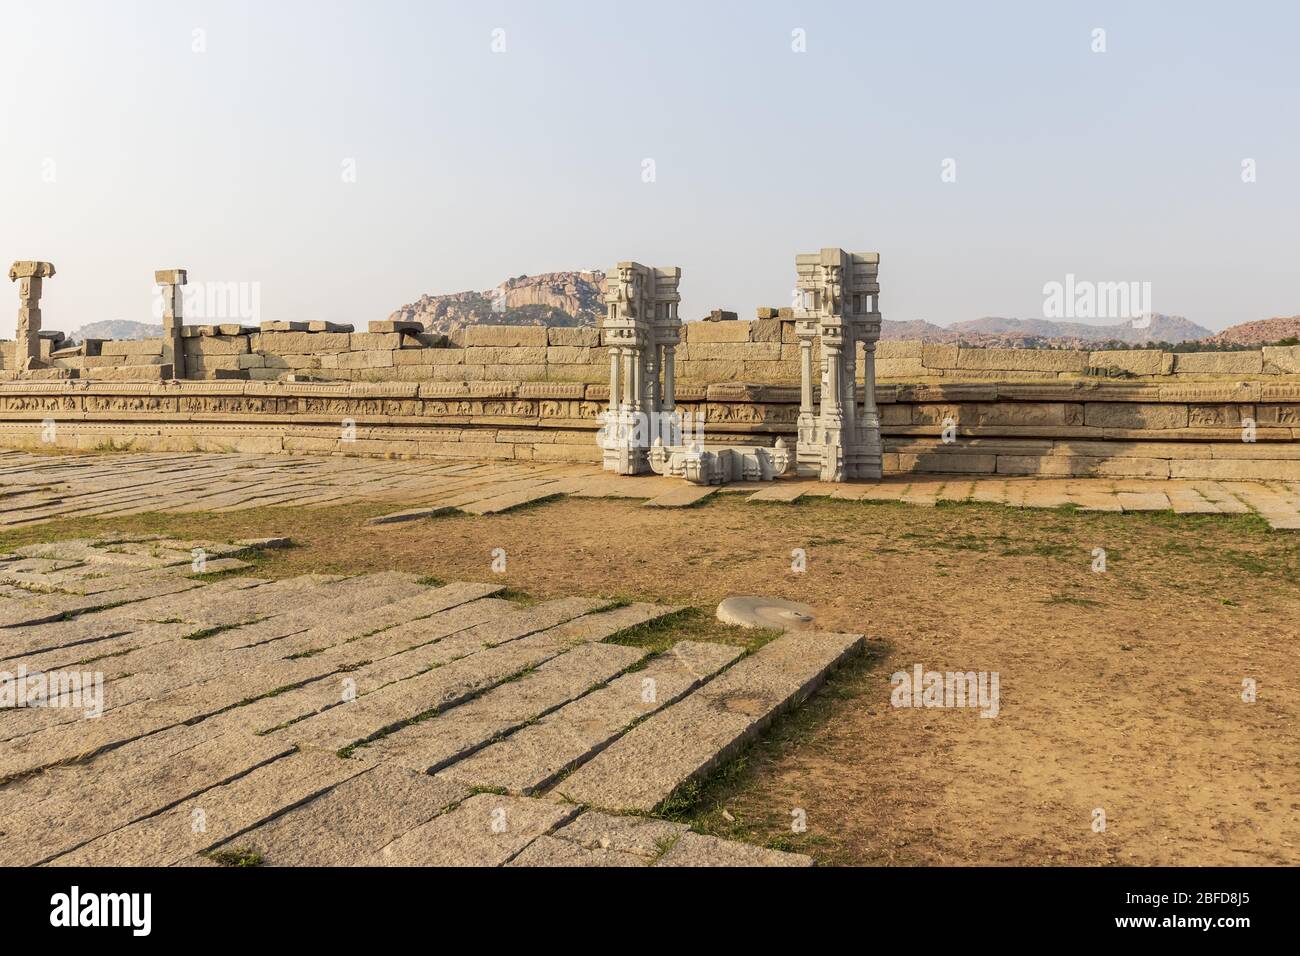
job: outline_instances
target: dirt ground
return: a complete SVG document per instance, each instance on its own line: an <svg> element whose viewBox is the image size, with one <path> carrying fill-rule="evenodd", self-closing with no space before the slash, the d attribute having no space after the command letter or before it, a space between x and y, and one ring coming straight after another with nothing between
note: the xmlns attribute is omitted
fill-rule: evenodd
<svg viewBox="0 0 1300 956"><path fill-rule="evenodd" d="M822 691L699 789L680 795L670 812L709 832L806 852L829 864L1300 864L1300 654L1300 533L1272 532L1256 517L1092 514L973 505L915 507L902 504L805 500L796 505L748 503L733 494L688 509L643 509L638 501L561 499L490 517L453 516L369 529L361 522L392 507L272 508L226 514L156 515L44 525L0 535L0 548L111 529L222 538L288 533L298 545L262 561L260 575L401 569L447 580L500 580L535 599L577 594L669 602L695 608L668 625L672 636L745 641L747 634L712 622L712 607L729 594L774 595L806 602L818 610L820 627L868 634L869 656L839 671ZM977 710L891 707L891 675L918 664L927 670L998 672L1001 696L998 717L984 720ZM806 551L806 572L792 571L792 549ZM505 551L506 571L493 573L493 550ZM1245 680L1256 681L1257 700L1242 700ZM793 831L801 809L807 831Z"/></svg>

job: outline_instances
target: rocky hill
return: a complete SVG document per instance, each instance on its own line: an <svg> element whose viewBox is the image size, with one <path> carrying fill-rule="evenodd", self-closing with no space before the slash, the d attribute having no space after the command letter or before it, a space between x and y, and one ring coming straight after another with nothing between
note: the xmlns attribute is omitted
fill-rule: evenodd
<svg viewBox="0 0 1300 956"><path fill-rule="evenodd" d="M68 335L70 340L82 341L88 338L96 339L135 340L162 336L163 326L126 320L103 320L84 325Z"/></svg>
<svg viewBox="0 0 1300 956"><path fill-rule="evenodd" d="M604 271L593 271L545 273L533 276L522 275L505 281L495 288L481 292L469 291L446 295L425 295L415 302L401 307L389 315L392 320L419 321L431 332L449 333L473 324L514 325L594 326L604 311L603 299L605 276Z"/></svg>
<svg viewBox="0 0 1300 956"><path fill-rule="evenodd" d="M1300 315L1289 317L1281 317L1252 321L1232 326L1206 339L1207 344L1257 346L1300 338Z"/></svg>

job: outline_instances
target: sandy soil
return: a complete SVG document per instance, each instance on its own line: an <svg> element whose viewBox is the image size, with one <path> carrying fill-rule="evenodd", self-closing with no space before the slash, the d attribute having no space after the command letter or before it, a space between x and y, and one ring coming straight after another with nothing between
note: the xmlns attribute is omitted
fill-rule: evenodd
<svg viewBox="0 0 1300 956"><path fill-rule="evenodd" d="M824 628L867 633L872 650L683 806L680 814L712 832L814 853L827 864L1295 864L1300 862L1300 654L1300 535L1266 531L1256 518L1086 514L979 506L922 507L829 501L760 506L728 494L697 508L646 510L635 501L562 499L487 518L457 516L363 530L362 519L380 509L269 509L225 515L145 516L121 521L48 526L0 538L0 547L106 527L213 535L290 534L301 546L271 558L264 571L408 569L450 580L500 580L535 597L596 594L711 607L730 594L772 594L813 604ZM919 663L929 671L998 671L1001 695L997 719L982 719L977 709L916 709L891 707L891 674ZM795 547L807 551L807 572L790 570ZM506 574L490 570L495 548L506 550ZM807 832L790 829L795 808L806 812ZM1242 701L1246 678L1257 681L1258 700ZM1093 571L1095 548L1106 550L1106 571ZM1105 812L1105 831L1094 830L1098 808Z"/></svg>

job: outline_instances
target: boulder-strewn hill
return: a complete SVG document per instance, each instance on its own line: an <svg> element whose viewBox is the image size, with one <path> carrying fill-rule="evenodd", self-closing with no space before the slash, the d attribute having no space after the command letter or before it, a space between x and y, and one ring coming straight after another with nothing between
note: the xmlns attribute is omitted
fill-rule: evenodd
<svg viewBox="0 0 1300 956"><path fill-rule="evenodd" d="M391 314L390 319L422 322L430 332L448 333L475 324L518 325L593 326L604 312L603 300L605 276L603 271L594 270L579 272L557 272L507 279L496 288L480 292L469 291L447 295L425 295L415 302L401 307Z"/></svg>
<svg viewBox="0 0 1300 956"><path fill-rule="evenodd" d="M1248 322L1232 326L1206 339L1207 343L1218 345L1263 345L1293 338L1300 337L1300 315L1288 317L1280 317Z"/></svg>
<svg viewBox="0 0 1300 956"><path fill-rule="evenodd" d="M163 326L126 320L104 320L86 324L68 335L71 340L82 341L88 338L98 339L135 340L162 336Z"/></svg>

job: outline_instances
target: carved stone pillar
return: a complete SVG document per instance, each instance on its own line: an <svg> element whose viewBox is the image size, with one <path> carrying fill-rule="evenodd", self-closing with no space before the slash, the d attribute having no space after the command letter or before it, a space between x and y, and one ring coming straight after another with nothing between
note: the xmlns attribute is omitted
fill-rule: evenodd
<svg viewBox="0 0 1300 956"><path fill-rule="evenodd" d="M43 279L55 275L55 269L52 263L35 261L17 261L10 267L9 277L12 282L17 280L20 304L17 317L15 351L15 367L20 370L28 370L41 364L40 346L41 314L39 303L42 292Z"/></svg>
<svg viewBox="0 0 1300 956"><path fill-rule="evenodd" d="M163 309L163 364L171 364L173 368L173 378L180 380L186 378L186 365L182 333L183 321L183 286L187 284L187 270L181 269L155 271L155 283L161 290Z"/></svg>
<svg viewBox="0 0 1300 956"><path fill-rule="evenodd" d="M875 372L875 344L879 337L880 317L874 306L879 289L877 282L879 256L873 253L847 253L837 248L825 248L816 253L798 255L796 265L800 307L794 312L803 349L801 371L803 379L796 460L799 473L830 481L879 477L882 460L878 413L874 398ZM822 387L819 408L815 408L810 392L812 375L811 349L815 338L820 341ZM856 402L857 343L864 343L864 395L861 413Z"/></svg>

